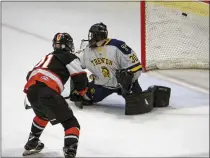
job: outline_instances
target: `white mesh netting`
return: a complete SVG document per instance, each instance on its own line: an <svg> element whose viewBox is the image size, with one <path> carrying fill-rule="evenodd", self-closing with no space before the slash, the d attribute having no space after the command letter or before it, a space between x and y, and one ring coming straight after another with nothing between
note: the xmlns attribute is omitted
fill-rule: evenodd
<svg viewBox="0 0 210 158"><path fill-rule="evenodd" d="M197 8L189 8L193 5L187 5L182 8L185 12L181 9L177 9L177 3L181 6L183 2L161 2L163 3L145 2L146 26L146 70L155 69L169 69L192 68L196 68L209 69L209 13L205 10L203 10L207 12L199 12L195 10ZM172 8L174 4L176 7ZM194 12L190 12L191 9ZM205 5L209 4L202 4Z"/></svg>

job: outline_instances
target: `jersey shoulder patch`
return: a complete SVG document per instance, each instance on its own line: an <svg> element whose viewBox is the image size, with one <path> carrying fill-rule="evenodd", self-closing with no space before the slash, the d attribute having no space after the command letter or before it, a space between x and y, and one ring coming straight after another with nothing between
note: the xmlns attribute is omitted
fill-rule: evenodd
<svg viewBox="0 0 210 158"><path fill-rule="evenodd" d="M117 39L112 39L106 44L109 45L114 46L118 48L123 54L129 54L133 51L132 50L129 46L127 46L125 42Z"/></svg>

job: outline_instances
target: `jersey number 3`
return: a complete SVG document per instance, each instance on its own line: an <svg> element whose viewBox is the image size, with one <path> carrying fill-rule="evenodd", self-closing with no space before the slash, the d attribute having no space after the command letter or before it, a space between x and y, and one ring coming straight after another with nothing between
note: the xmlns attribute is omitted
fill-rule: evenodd
<svg viewBox="0 0 210 158"><path fill-rule="evenodd" d="M53 57L53 55L51 54L49 55L48 55L42 58L40 62L34 67L36 68L38 67L43 68L47 68L51 61Z"/></svg>
<svg viewBox="0 0 210 158"><path fill-rule="evenodd" d="M133 54L128 57L131 59L132 63L134 63L138 61L138 59L135 54Z"/></svg>

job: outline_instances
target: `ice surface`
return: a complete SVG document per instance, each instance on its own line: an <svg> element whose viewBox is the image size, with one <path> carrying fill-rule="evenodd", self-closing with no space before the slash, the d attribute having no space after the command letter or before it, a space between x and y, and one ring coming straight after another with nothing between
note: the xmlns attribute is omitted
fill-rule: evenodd
<svg viewBox="0 0 210 158"><path fill-rule="evenodd" d="M34 115L32 110L25 110L23 105L24 97L23 89L26 74L41 57L52 50L51 45L51 39L56 32L64 30L73 34L75 38L75 44L78 49L80 44L80 40L86 37L89 26L99 20L105 21L109 27L111 35L127 40L136 51L140 51L139 39L133 39L136 35L136 31L130 31L139 29L139 24L135 23L139 17L133 17L139 13L136 3L112 3L111 7L105 2L103 6L91 5L89 3L85 9L83 4L56 3L16 3L8 2L2 4L2 18L3 22L2 35L2 156L20 157L23 151L23 147L26 142ZM139 157L148 156L170 156L209 155L209 94L201 93L173 83L143 74L139 80L143 89L145 89L149 86L155 84L168 86L172 88L171 102L168 108L160 109L162 108L155 109L150 113L142 115L128 116L124 116L124 101L120 96L113 94L97 105L90 107L86 107L82 110L78 109L69 101L69 104L72 108L81 125L81 134L78 152L78 157L89 156L89 157L106 156L128 157L133 156ZM46 128L41 138L46 147L37 157L54 157L62 156L63 139L64 133L61 125L52 126L49 124ZM129 9L130 14L119 12L121 9L125 9L128 7L133 9ZM67 89L63 93L64 97L69 94L68 85L66 85ZM85 13L88 20L84 22L82 18ZM104 13L109 6L109 13ZM127 30L123 34L123 28ZM131 26L127 22L134 24ZM122 15L125 19L121 19Z"/></svg>

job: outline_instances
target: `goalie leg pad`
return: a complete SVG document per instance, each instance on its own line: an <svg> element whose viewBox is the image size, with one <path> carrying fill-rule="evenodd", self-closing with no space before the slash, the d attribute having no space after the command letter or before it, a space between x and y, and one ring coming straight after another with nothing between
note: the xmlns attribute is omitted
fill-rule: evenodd
<svg viewBox="0 0 210 158"><path fill-rule="evenodd" d="M146 91L139 93L135 93L128 95L124 96L126 104L125 109L125 115L132 115L148 113L148 112L152 111L154 103L154 91Z"/></svg>
<svg viewBox="0 0 210 158"><path fill-rule="evenodd" d="M152 91L150 90L154 91L154 107L165 107L169 106L171 92L171 88L163 86L159 86L155 85L154 86L150 86L148 89L148 91Z"/></svg>

